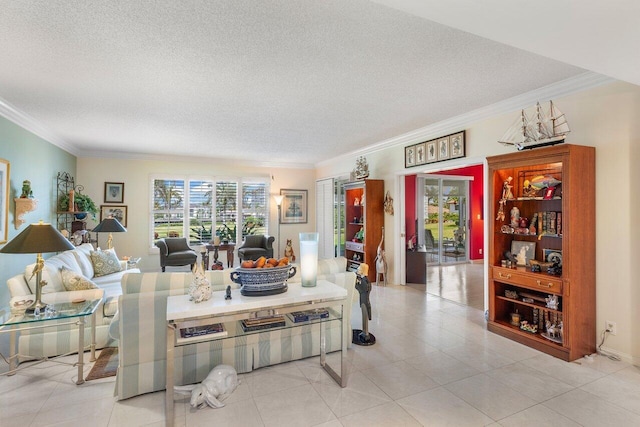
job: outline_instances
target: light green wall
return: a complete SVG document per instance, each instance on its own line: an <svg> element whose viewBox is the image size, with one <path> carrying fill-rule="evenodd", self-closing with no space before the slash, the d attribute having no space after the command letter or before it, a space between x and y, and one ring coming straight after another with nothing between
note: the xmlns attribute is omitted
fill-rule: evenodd
<svg viewBox="0 0 640 427"><path fill-rule="evenodd" d="M76 157L24 129L3 117L0 117L0 158L10 161L10 185L8 221L8 242L26 228L28 224L41 220L55 224L55 208L56 196L55 190L57 173L63 170L75 175L76 167ZM0 254L0 307L7 306L10 298L6 282L8 278L23 272L26 265L35 262L35 255ZM26 222L17 231L14 226L15 212L15 203L13 199L20 196L22 183L25 179L30 180L34 196L38 201L38 206L36 210L26 214L24 218ZM52 255L44 253L45 257Z"/></svg>

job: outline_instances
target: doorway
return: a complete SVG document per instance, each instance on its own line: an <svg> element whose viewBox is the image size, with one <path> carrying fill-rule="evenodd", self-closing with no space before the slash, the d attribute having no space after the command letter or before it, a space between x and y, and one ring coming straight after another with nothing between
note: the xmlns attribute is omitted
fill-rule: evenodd
<svg viewBox="0 0 640 427"><path fill-rule="evenodd" d="M416 228L418 249L427 253L427 265L440 265L454 263L463 263L469 261L469 204L469 177L423 175L418 177L416 196L417 223Z"/></svg>

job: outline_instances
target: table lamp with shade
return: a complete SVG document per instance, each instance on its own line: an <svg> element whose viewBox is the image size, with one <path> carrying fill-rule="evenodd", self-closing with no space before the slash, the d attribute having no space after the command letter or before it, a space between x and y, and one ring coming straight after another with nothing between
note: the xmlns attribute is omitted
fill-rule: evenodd
<svg viewBox="0 0 640 427"><path fill-rule="evenodd" d="M27 254L37 253L37 258L36 265L31 275L36 275L36 284L35 301L27 309L27 311L43 310L47 306L41 301L42 287L42 272L44 268L44 260L41 253L52 252L57 252L74 249L74 246L57 230L51 224L40 221L39 223L30 225L13 239L0 249L0 253Z"/></svg>
<svg viewBox="0 0 640 427"><path fill-rule="evenodd" d="M92 231L97 233L104 232L108 232L109 234L107 245L108 249L112 249L113 238L111 233L116 232L127 232L126 228L115 218L109 216L100 222Z"/></svg>

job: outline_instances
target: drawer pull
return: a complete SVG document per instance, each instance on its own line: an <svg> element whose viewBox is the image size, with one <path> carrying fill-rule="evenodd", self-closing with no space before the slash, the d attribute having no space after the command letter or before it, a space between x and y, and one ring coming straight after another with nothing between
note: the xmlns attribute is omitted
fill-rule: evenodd
<svg viewBox="0 0 640 427"><path fill-rule="evenodd" d="M511 274L508 273L503 275L503 273L501 272L499 272L499 277L502 278L509 279L511 278Z"/></svg>
<svg viewBox="0 0 640 427"><path fill-rule="evenodd" d="M553 283L550 283L550 282L546 284L541 283L541 281L539 280L537 280L537 285L540 287L550 288L553 287Z"/></svg>

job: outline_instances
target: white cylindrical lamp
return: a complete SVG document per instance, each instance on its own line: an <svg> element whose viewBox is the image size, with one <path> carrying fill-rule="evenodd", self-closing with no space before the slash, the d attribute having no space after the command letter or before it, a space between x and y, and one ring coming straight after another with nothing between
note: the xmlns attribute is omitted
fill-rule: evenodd
<svg viewBox="0 0 640 427"><path fill-rule="evenodd" d="M315 232L306 233L299 233L300 245L300 257L301 279L303 287L311 287L316 286L318 263L318 247L319 233Z"/></svg>

